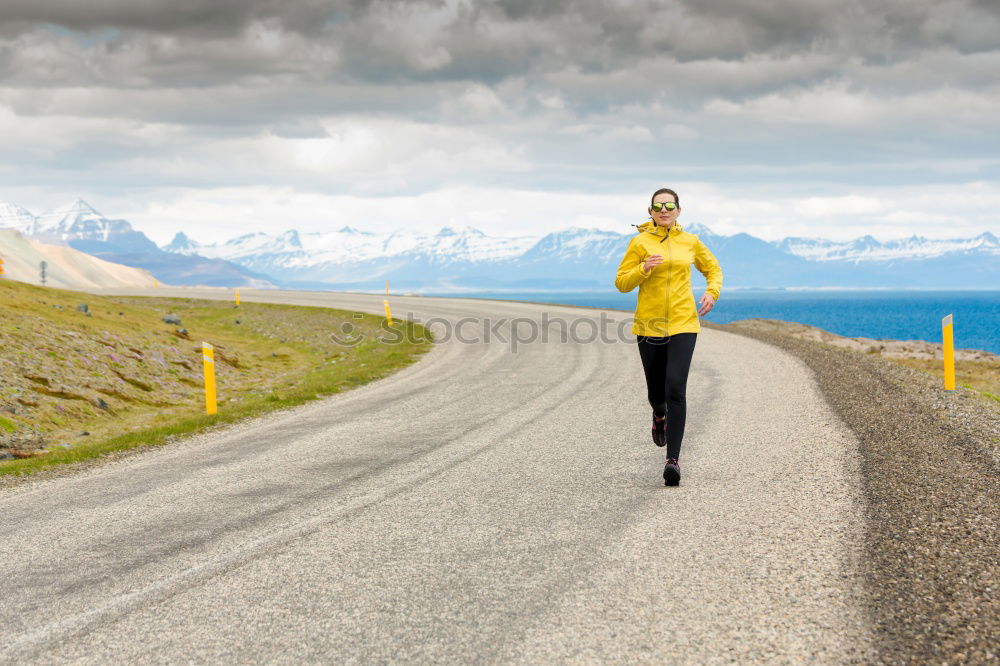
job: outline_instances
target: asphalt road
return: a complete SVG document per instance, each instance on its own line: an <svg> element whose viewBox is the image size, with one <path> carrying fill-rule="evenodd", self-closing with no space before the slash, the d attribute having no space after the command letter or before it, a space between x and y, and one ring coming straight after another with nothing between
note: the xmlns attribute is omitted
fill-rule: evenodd
<svg viewBox="0 0 1000 666"><path fill-rule="evenodd" d="M688 424L682 454L683 485L666 489L661 478L663 452L649 440L649 415L639 358L630 336L589 339L602 311L516 303L393 296L393 314L428 321L442 340L424 359L395 375L340 395L85 471L0 493L0 601L4 631L0 659L9 662L153 663L356 662L607 662L851 661L871 645L860 578L862 513L854 438L826 405L807 366L785 352L749 338L707 329L699 336L688 388ZM382 312L382 296L242 290L242 298ZM544 315L554 321L548 334L510 348L510 319L518 317L522 341ZM465 318L462 342L453 335L455 322ZM560 338L560 320L578 340ZM200 296L230 298L224 291L206 291ZM628 315L603 311L614 322ZM195 293L160 289L147 294Z"/></svg>

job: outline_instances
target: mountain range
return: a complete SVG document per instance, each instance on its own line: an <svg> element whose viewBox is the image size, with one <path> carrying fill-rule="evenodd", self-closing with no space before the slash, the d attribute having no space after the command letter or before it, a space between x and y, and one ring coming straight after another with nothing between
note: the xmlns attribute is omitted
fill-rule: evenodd
<svg viewBox="0 0 1000 666"><path fill-rule="evenodd" d="M243 267L223 259L169 253L161 249L143 233L134 229L126 219L108 219L80 198L73 202L53 211L35 215L23 207L0 201L0 228L13 228L30 238L52 245L65 245L109 262L148 270L160 281L167 284L197 284L209 286L245 286L270 287L274 286L266 277L255 274Z"/></svg>
<svg viewBox="0 0 1000 666"><path fill-rule="evenodd" d="M180 232L164 249L171 252L227 259L289 286L309 288L374 289L388 279L400 288L445 291L607 290L630 238L635 234L587 229L570 229L539 236L491 237L476 229L455 230L447 227L434 234L422 234L402 229L375 233L347 227L326 233L302 233L292 230L280 234L250 233L222 243L200 244ZM907 240L880 242L869 235L847 243L822 239L790 238L769 242L744 233L722 236L701 225L693 224L681 227L698 235L721 262L727 286L754 288L809 287L964 288L1000 287L1000 241L988 231L970 239L930 240L915 235Z"/></svg>
<svg viewBox="0 0 1000 666"><path fill-rule="evenodd" d="M111 261L149 269L161 282L180 284L281 286L290 288L375 290L390 280L394 289L435 292L489 291L607 290L634 229L623 233L575 227L542 235L490 236L477 229L444 228L432 235L403 228L364 232L350 226L327 232L248 233L221 243L201 244L181 232L161 248L124 220L106 218L80 199L69 206L38 216L16 205L0 202L0 229L8 225L45 242L60 242ZM870 235L848 242L792 237L769 242L745 233L722 236L699 224L681 224L685 230L697 234L721 262L727 287L762 288L1000 288L1000 241L989 231L968 239L931 240L914 235L909 239L880 242Z"/></svg>

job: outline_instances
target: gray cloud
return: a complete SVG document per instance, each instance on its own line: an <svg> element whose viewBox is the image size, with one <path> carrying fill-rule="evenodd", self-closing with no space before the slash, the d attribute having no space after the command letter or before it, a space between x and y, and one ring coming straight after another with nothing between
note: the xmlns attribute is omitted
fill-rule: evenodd
<svg viewBox="0 0 1000 666"><path fill-rule="evenodd" d="M13 127L3 137L10 161L4 177L34 182L71 173L73 182L140 187L147 180L187 187L284 184L316 191L379 191L381 177L394 188L431 189L438 182L611 191L655 173L660 177L769 183L779 174L826 183L921 181L941 177L934 163L971 165L952 177L970 180L996 177L997 123L991 110L1000 102L1000 10L991 0L686 0L300 1L278 0L5 0L0 8L0 113L10 110L19 126L28 118L43 143ZM370 129L381 165L360 150L357 164L324 172L284 162L272 138L308 154L301 141L331 139L329 128L351 123ZM406 130L389 131L392 120Z"/></svg>
<svg viewBox="0 0 1000 666"><path fill-rule="evenodd" d="M415 1L245 0L94 0L82 4L73 0L7 0L0 10L0 33L12 38L27 33L39 34L39 25L50 24L78 32L83 45L94 31L116 29L115 36L87 49L93 77L99 77L103 61L114 75L114 64L127 59L134 80L173 85L260 75L290 75L319 80L341 77L370 81L476 80L494 82L505 77L552 72L571 64L583 71L602 72L624 70L644 60L667 57L681 62L711 59L742 60L752 56L821 53L879 63L898 61L916 50L944 47L968 54L997 49L1000 13L988 0L888 0L878 3L855 0L688 0L547 1L503 0L472 2Z"/></svg>
<svg viewBox="0 0 1000 666"><path fill-rule="evenodd" d="M309 0L290 2L279 0L129 0L89 0L83 3L72 0L5 0L0 12L0 28L13 32L35 24L52 24L79 31L91 31L109 27L163 34L190 34L198 36L238 35L248 23L259 20L277 20L288 29L306 33L313 33L334 14L341 3Z"/></svg>

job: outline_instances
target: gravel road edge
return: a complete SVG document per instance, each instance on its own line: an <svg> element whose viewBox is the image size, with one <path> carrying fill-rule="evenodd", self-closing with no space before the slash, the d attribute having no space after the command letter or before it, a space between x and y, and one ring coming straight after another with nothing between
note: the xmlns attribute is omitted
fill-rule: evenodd
<svg viewBox="0 0 1000 666"><path fill-rule="evenodd" d="M858 352L800 339L704 322L704 326L749 337L774 345L800 358L812 370L827 402L859 439L861 480L865 500L863 573L867 590L867 606L881 663L987 663L1000 658L994 638L1000 634L1000 491L1000 462L1000 407L964 388L948 395L929 375Z"/></svg>

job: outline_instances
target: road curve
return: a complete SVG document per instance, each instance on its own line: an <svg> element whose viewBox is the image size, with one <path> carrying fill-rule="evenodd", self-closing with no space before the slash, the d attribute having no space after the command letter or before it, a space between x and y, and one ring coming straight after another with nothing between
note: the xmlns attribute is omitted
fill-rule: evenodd
<svg viewBox="0 0 1000 666"><path fill-rule="evenodd" d="M700 333L689 382L687 431L682 454L683 485L665 489L660 476L663 452L649 441L644 383L635 344L613 334L626 313L523 303L393 296L393 314L432 324L441 340L425 358L395 375L346 393L69 476L0 492L0 556L6 567L0 588L4 633L0 659L6 662L348 662L608 662L851 661L866 655L870 641L860 576L862 516L855 440L822 399L809 370L793 356L755 340L714 330ZM242 290L242 300L306 304L382 312L379 295ZM510 349L510 321L519 317L522 340L544 317L554 321L549 332ZM145 294L231 298L222 290L158 289ZM444 332L464 318L465 343ZM589 339L602 315L608 339ZM564 321L577 340L559 336Z"/></svg>

